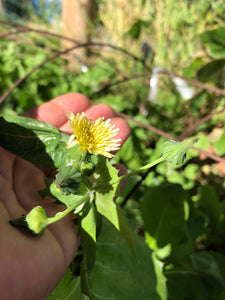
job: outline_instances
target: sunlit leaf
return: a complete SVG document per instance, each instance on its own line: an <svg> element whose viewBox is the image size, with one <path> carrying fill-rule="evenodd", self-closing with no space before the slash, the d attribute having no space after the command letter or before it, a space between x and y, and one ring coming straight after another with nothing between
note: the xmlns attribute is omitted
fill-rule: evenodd
<svg viewBox="0 0 225 300"><path fill-rule="evenodd" d="M67 195L63 193L61 189L58 188L55 182L51 184L50 189L51 194L57 199L61 202L68 207L72 206L76 206L77 207L86 201L89 200L89 196L90 195L86 194L87 197L84 197L85 193L83 194L75 195L77 194L69 194Z"/></svg>
<svg viewBox="0 0 225 300"><path fill-rule="evenodd" d="M81 225L83 230L85 230L88 235L92 238L95 243L96 241L96 231L97 223L96 208L93 202L90 203L90 204L86 206L82 213Z"/></svg>
<svg viewBox="0 0 225 300"><path fill-rule="evenodd" d="M68 138L68 136L57 129L53 126L47 123L32 119L23 117L15 116L9 116L5 117L0 117L0 146L13 153L33 163L47 166L52 167L58 167L65 159L65 143Z"/></svg>
<svg viewBox="0 0 225 300"><path fill-rule="evenodd" d="M135 250L133 246L132 237L124 219L122 212L119 206L115 203L114 199L117 194L119 186L118 171L119 170L115 169L105 157L99 156L99 160L94 175L95 179L96 191L95 202L97 210L100 214L104 216L119 230L126 240L132 252L135 254Z"/></svg>

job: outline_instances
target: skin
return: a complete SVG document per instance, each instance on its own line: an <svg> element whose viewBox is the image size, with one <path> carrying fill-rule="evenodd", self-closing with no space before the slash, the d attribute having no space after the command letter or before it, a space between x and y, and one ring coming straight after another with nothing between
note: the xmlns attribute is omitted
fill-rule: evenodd
<svg viewBox="0 0 225 300"><path fill-rule="evenodd" d="M19 217L23 214L27 214L34 206L40 205L44 207L49 218L65 208L60 205L56 205L53 200L49 198L41 199L37 191L44 188L44 177L49 170L38 167L0 148L0 234L1 238L0 247L0 299L8 300L12 300L16 299L20 300L38 300L45 299L56 286L66 271L73 259L79 245L79 237L71 215L49 226L42 236L38 237L34 236L27 232L9 225L8 221ZM126 121L120 118L115 117L115 113L111 107L105 104L98 104L91 107L88 98L80 94L71 93L56 98L30 111L23 115L50 123L69 134L72 134L67 122L68 120L66 114L70 111L75 114L83 111L89 119L90 116L94 120L99 117L112 118L111 123L121 130L115 138L121 138L121 146L130 134L130 128ZM120 173L124 174L124 168L120 166Z"/></svg>

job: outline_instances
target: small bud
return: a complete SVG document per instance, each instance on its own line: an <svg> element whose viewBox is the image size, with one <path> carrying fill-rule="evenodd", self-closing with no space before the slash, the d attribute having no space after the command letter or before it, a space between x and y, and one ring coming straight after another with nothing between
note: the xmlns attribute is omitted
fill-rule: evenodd
<svg viewBox="0 0 225 300"><path fill-rule="evenodd" d="M47 217L44 209L40 206L37 206L33 208L26 217L26 220L28 227L34 234L39 235L43 233L48 224L47 222L48 218Z"/></svg>
<svg viewBox="0 0 225 300"><path fill-rule="evenodd" d="M200 139L196 138L195 138L191 140L190 139L182 141L183 142L178 142L171 140L164 143L163 147L163 151L162 155L165 160L175 165L178 165L183 164L186 158L186 154L187 152L193 145L195 143Z"/></svg>

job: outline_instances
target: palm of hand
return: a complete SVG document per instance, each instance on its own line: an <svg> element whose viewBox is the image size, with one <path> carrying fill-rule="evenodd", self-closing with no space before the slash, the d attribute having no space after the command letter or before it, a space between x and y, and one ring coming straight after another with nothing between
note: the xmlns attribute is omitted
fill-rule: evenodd
<svg viewBox="0 0 225 300"><path fill-rule="evenodd" d="M0 191L1 195L0 210L0 233L1 237L0 250L0 257L5 259L0 259L0 269L5 271L0 273L0 294L2 299L44 299L56 285L67 269L74 255L78 245L78 239L76 233L76 229L73 224L72 219L68 216L61 221L49 226L44 235L37 237L31 235L11 226L8 222L11 219L16 218L28 212L35 206L40 204L45 208L49 216L53 215L63 208L55 204L53 206L50 199L47 201L41 199L37 191L44 187L44 173L39 169L33 165L13 155L0 148Z"/></svg>

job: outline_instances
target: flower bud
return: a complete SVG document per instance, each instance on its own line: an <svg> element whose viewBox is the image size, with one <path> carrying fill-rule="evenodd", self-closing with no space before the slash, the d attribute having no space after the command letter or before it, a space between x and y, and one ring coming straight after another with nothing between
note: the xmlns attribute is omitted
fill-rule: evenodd
<svg viewBox="0 0 225 300"><path fill-rule="evenodd" d="M47 217L44 209L40 206L36 206L30 211L26 217L26 220L28 227L34 234L39 235L43 233L48 224L47 222L48 218Z"/></svg>
<svg viewBox="0 0 225 300"><path fill-rule="evenodd" d="M188 139L181 142L179 142L172 140L164 142L162 155L165 160L175 165L180 165L184 163L186 158L186 154L191 147L200 139L197 138L193 138L195 139Z"/></svg>

